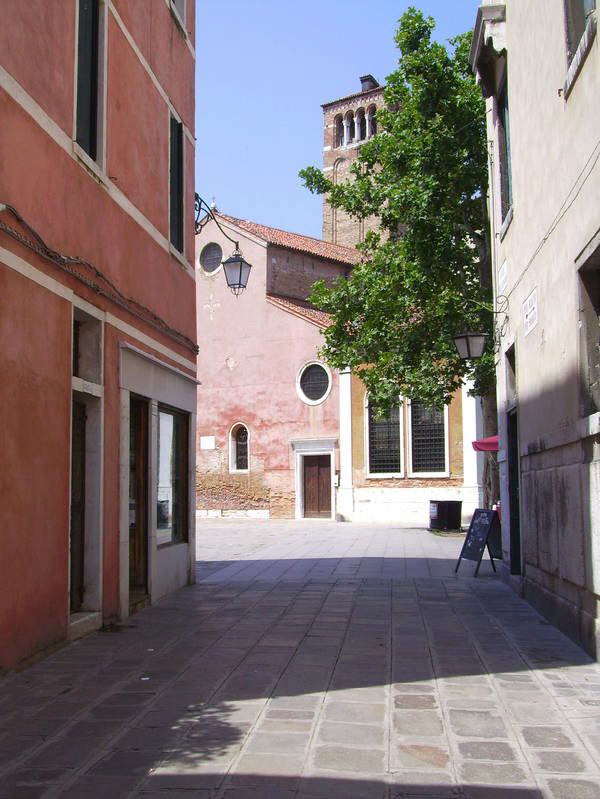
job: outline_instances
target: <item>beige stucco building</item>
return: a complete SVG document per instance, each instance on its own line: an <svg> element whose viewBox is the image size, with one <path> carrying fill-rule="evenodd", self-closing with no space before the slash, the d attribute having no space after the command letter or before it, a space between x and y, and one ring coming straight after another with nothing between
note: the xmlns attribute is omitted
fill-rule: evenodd
<svg viewBox="0 0 600 799"><path fill-rule="evenodd" d="M503 540L511 581L534 605L593 653L597 652L600 583L600 371L598 314L600 307L600 54L596 28L595 0L508 0L483 3L477 17L471 60L486 98L490 163L490 196L495 288L501 337L497 364Z"/></svg>

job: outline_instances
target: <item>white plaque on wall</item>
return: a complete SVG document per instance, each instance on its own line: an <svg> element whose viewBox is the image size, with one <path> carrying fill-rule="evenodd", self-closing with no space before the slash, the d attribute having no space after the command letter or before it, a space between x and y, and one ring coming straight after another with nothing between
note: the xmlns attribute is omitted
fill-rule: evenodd
<svg viewBox="0 0 600 799"><path fill-rule="evenodd" d="M215 440L215 436L200 436L200 450L214 450L216 447Z"/></svg>
<svg viewBox="0 0 600 799"><path fill-rule="evenodd" d="M537 324L538 318L537 293L537 289L534 289L524 302L522 307L523 309L523 322L525 335L527 335L534 329Z"/></svg>

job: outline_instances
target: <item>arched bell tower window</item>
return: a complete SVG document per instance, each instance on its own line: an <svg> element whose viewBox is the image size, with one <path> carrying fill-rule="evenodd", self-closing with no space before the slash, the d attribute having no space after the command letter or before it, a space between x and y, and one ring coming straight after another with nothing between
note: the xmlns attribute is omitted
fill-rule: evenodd
<svg viewBox="0 0 600 799"><path fill-rule="evenodd" d="M230 472L249 472L249 436L248 429L244 424L238 423L231 428L230 435Z"/></svg>
<svg viewBox="0 0 600 799"><path fill-rule="evenodd" d="M367 137L367 125L365 113L364 109L361 108L357 110L356 116L357 134L357 139L361 141L365 140Z"/></svg>
<svg viewBox="0 0 600 799"><path fill-rule="evenodd" d="M367 138L371 138L372 136L376 135L377 131L376 110L376 105L371 105L368 110L367 115L366 134Z"/></svg>
<svg viewBox="0 0 600 799"><path fill-rule="evenodd" d="M342 115L338 115L335 119L335 141L334 145L336 148L340 147L344 145L344 123Z"/></svg>
<svg viewBox="0 0 600 799"><path fill-rule="evenodd" d="M347 145L355 141L356 135L356 129L354 116L353 112L349 111L346 115L344 119L344 128L345 136L344 141L346 145Z"/></svg>

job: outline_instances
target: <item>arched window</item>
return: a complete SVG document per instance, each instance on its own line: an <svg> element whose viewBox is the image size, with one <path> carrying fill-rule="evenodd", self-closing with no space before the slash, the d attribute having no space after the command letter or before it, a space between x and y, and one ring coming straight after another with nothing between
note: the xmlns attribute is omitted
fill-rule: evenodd
<svg viewBox="0 0 600 799"><path fill-rule="evenodd" d="M373 136L377 133L376 108L373 104L368 110L367 131L367 137L369 138Z"/></svg>
<svg viewBox="0 0 600 799"><path fill-rule="evenodd" d="M365 113L363 108L357 110L356 117L357 123L357 139L361 141L367 139L367 127Z"/></svg>
<svg viewBox="0 0 600 799"><path fill-rule="evenodd" d="M232 427L230 434L230 472L247 472L249 469L249 435L247 427L242 424L237 424Z"/></svg>
<svg viewBox="0 0 600 799"><path fill-rule="evenodd" d="M344 120L345 136L345 144L347 145L351 143L355 140L356 135L354 115L352 112L348 112Z"/></svg>
<svg viewBox="0 0 600 799"><path fill-rule="evenodd" d="M334 144L335 148L343 146L344 142L344 128L343 117L339 114L335 119L335 133Z"/></svg>
<svg viewBox="0 0 600 799"><path fill-rule="evenodd" d="M366 433L367 455L367 471L370 476L403 476L403 432L402 401L382 414L378 414L374 405L366 401Z"/></svg>

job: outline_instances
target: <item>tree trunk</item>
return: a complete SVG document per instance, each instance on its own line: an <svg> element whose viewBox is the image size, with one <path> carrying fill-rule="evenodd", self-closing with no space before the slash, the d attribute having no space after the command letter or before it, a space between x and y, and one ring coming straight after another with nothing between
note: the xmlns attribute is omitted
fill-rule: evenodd
<svg viewBox="0 0 600 799"><path fill-rule="evenodd" d="M500 497L499 482L499 472L497 458L497 453L487 452L485 456L483 475L483 503L485 508L491 508L493 504L499 502ZM496 394L494 393L482 397L483 431L484 437L489 437L497 434L498 430L498 420Z"/></svg>

